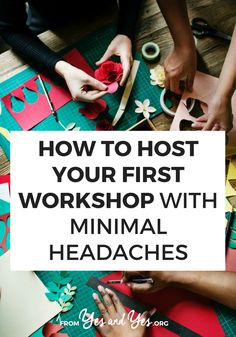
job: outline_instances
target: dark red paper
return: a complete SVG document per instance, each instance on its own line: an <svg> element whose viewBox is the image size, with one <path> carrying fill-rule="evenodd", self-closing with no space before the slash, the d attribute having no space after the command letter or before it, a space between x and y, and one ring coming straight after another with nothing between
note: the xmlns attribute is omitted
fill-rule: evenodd
<svg viewBox="0 0 236 337"><path fill-rule="evenodd" d="M46 337L69 337L68 334L62 333L57 333L63 329L63 326L59 325L49 322L45 324L43 328L43 336Z"/></svg>
<svg viewBox="0 0 236 337"><path fill-rule="evenodd" d="M182 289L171 288L167 288L153 294L146 294L135 296L131 293L131 289L127 286L123 284L114 285L115 288L129 296L133 297L142 302L151 305L155 307L169 318L172 319L204 337L224 337L225 335L214 309L210 303L210 301L202 297ZM149 336L156 337L178 337L175 333L169 331L163 327L150 327ZM118 272L105 277L101 280L104 282L111 279L120 279L122 274Z"/></svg>
<svg viewBox="0 0 236 337"><path fill-rule="evenodd" d="M24 84L2 98L2 100L6 107L13 117L22 128L25 131L29 130L39 123L43 120L50 115L50 108L44 94L39 92L38 87L36 83L37 76L34 76L33 78L24 83ZM53 103L54 109L57 110L71 100L71 94L63 88L55 85L50 79L43 75L41 75L42 80L50 85L51 89L49 93L50 98ZM28 103L25 98L23 90L21 90L25 87L37 93L38 95L38 100L34 103ZM12 108L11 100L11 95L24 102L24 110L20 112L15 112Z"/></svg>

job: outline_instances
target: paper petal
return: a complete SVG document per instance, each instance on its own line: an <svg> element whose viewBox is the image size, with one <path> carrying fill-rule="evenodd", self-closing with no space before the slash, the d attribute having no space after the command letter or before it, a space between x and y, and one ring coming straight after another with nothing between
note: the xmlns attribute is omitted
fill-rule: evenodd
<svg viewBox="0 0 236 337"><path fill-rule="evenodd" d="M141 101L137 100L135 100L135 103L138 107L143 108L143 103Z"/></svg>
<svg viewBox="0 0 236 337"><path fill-rule="evenodd" d="M115 82L108 85L108 87L107 92L111 94L116 92L117 91L119 86L118 83L119 82Z"/></svg>
<svg viewBox="0 0 236 337"><path fill-rule="evenodd" d="M150 116L149 112L148 111L144 111L146 112L143 112L143 114L145 118L149 118Z"/></svg>
<svg viewBox="0 0 236 337"><path fill-rule="evenodd" d="M96 131L111 131L113 130L113 126L112 125L107 119L104 119L98 122L96 127Z"/></svg>
<svg viewBox="0 0 236 337"><path fill-rule="evenodd" d="M75 128L76 124L77 123L70 123L66 126L66 130L69 131L73 130Z"/></svg>
<svg viewBox="0 0 236 337"><path fill-rule="evenodd" d="M157 110L153 107L148 107L148 109L147 109L149 113L153 113Z"/></svg>
<svg viewBox="0 0 236 337"><path fill-rule="evenodd" d="M80 111L83 115L89 119L93 120L97 118L101 113L105 111L107 107L107 103L104 100L100 99L93 103L87 103L85 107L80 109Z"/></svg>
<svg viewBox="0 0 236 337"><path fill-rule="evenodd" d="M150 104L150 100L149 99L145 99L143 103L143 106L146 108L148 108Z"/></svg>
<svg viewBox="0 0 236 337"><path fill-rule="evenodd" d="M143 113L143 108L139 107L135 109L135 112L138 113Z"/></svg>

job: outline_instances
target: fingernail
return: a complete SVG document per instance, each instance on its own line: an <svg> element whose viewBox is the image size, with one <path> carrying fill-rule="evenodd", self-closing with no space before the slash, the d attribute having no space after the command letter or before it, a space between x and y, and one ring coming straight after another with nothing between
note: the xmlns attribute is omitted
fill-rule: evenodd
<svg viewBox="0 0 236 337"><path fill-rule="evenodd" d="M104 290L103 286L99 285L98 288L99 292L103 295L105 294L105 288Z"/></svg>
<svg viewBox="0 0 236 337"><path fill-rule="evenodd" d="M93 293L92 296L94 300L98 300L99 298L99 296L95 293Z"/></svg>

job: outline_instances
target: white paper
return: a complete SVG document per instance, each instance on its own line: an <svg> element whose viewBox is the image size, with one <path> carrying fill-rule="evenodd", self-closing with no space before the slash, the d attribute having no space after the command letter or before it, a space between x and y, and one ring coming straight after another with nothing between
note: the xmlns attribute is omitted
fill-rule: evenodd
<svg viewBox="0 0 236 337"><path fill-rule="evenodd" d="M39 279L34 272L10 272L10 253L8 252L0 258L0 288L1 292L0 303L0 337L28 337L34 332L60 312L62 307L56 302L50 302L45 295L47 289Z"/></svg>
<svg viewBox="0 0 236 337"><path fill-rule="evenodd" d="M0 199L5 201L6 202L10 203L8 202L10 202L10 198L9 187L8 183L2 183L4 184L0 184Z"/></svg>

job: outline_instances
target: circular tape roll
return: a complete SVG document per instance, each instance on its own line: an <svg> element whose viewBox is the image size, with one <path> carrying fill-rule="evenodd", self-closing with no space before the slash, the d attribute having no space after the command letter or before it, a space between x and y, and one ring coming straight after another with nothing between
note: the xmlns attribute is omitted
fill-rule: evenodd
<svg viewBox="0 0 236 337"><path fill-rule="evenodd" d="M165 113L172 117L175 117L176 112L173 111L168 108L165 103L165 96L167 92L166 88L165 90L164 88L163 90L160 97L160 104L162 108ZM189 109L188 108L188 113L190 113L194 107L195 103L195 99L191 98L191 103Z"/></svg>
<svg viewBox="0 0 236 337"><path fill-rule="evenodd" d="M157 44L153 42L146 42L142 47L142 55L145 60L150 61L155 61L158 57L160 53L160 49L158 45L159 44Z"/></svg>

